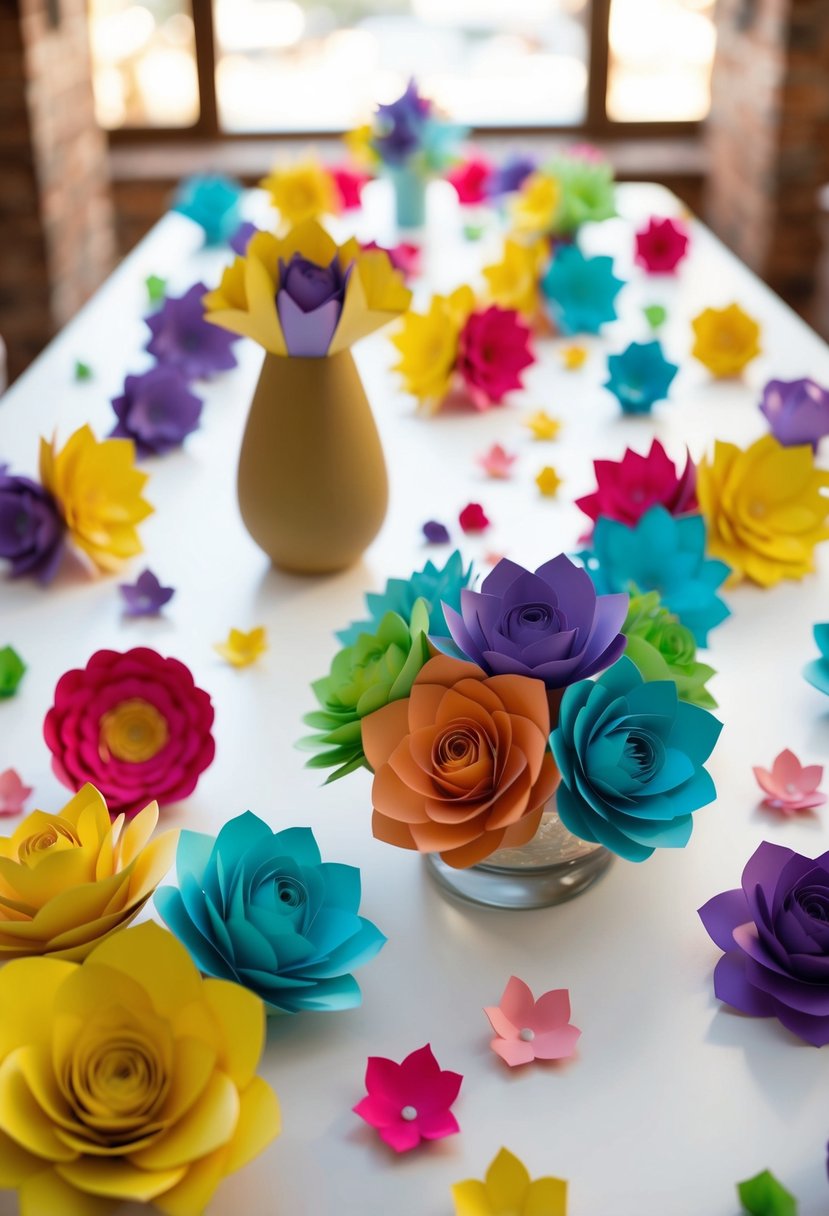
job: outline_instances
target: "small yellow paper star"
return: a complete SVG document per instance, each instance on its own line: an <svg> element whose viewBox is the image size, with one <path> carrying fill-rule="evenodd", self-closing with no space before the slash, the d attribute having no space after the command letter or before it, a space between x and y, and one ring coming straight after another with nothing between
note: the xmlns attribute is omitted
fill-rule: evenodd
<svg viewBox="0 0 829 1216"><path fill-rule="evenodd" d="M561 426L560 421L552 417L543 410L539 410L525 420L525 424L533 433L534 438L541 440L552 440L556 438Z"/></svg>
<svg viewBox="0 0 829 1216"><path fill-rule="evenodd" d="M566 370L579 370L584 364L588 356L588 349L582 345L576 344L571 344L561 349L560 354L563 364Z"/></svg>
<svg viewBox="0 0 829 1216"><path fill-rule="evenodd" d="M246 633L231 627L227 640L214 645L214 649L230 664L235 667L240 668L248 666L255 662L268 648L265 627L257 627Z"/></svg>
<svg viewBox="0 0 829 1216"><path fill-rule="evenodd" d="M554 468L550 466L544 466L535 479L537 487L543 496L555 498L562 483Z"/></svg>

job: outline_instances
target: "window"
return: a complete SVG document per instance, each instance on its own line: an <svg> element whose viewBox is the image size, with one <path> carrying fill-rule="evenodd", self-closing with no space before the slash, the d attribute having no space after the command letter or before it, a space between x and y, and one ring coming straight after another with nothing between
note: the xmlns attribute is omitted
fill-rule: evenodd
<svg viewBox="0 0 829 1216"><path fill-rule="evenodd" d="M714 0L612 0L608 32L609 56L607 115L613 121L690 121L704 119L710 107L710 77L715 47L713 15Z"/></svg>

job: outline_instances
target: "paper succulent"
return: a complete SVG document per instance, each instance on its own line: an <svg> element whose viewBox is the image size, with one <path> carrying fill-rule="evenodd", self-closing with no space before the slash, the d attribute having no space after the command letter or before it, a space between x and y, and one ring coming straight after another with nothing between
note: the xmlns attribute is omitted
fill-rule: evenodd
<svg viewBox="0 0 829 1216"><path fill-rule="evenodd" d="M398 1153L413 1150L424 1140L437 1140L459 1132L460 1128L451 1108L457 1098L463 1078L461 1074L441 1069L428 1044L409 1055L400 1063L381 1057L369 1057L365 1079L367 1095L352 1109L367 1123L376 1129L381 1139Z"/></svg>
<svg viewBox="0 0 829 1216"><path fill-rule="evenodd" d="M552 417L545 410L539 410L525 419L525 424L530 430L535 439L543 441L556 440L562 425L558 419Z"/></svg>
<svg viewBox="0 0 829 1216"><path fill-rule="evenodd" d="M126 376L121 394L112 399L112 405L118 422L110 433L111 438L133 440L139 456L161 455L180 447L186 437L198 428L204 402L190 390L184 373L175 364L159 363L144 373Z"/></svg>
<svg viewBox="0 0 829 1216"><path fill-rule="evenodd" d="M716 709L717 703L705 685L716 673L714 668L697 661L697 644L691 631L679 621L678 617L662 605L658 591L631 596L627 617L621 629L627 639L625 654L634 662L646 681L671 679L675 682L680 699L707 709Z"/></svg>
<svg viewBox="0 0 829 1216"><path fill-rule="evenodd" d="M696 468L688 452L682 471L671 461L659 440L654 439L648 452L641 455L628 447L620 461L595 460L593 466L597 484L594 492L576 500L576 505L595 523L601 515L633 526L653 505L660 505L675 516L696 512Z"/></svg>
<svg viewBox="0 0 829 1216"><path fill-rule="evenodd" d="M369 615L367 619L355 622L336 633L337 639L345 645L352 645L362 633L374 633L385 613L392 611L410 623L413 608L417 599L424 599L428 605L429 617L428 633L433 637L448 636L443 607L444 602L454 608L459 608L462 589L470 585L473 575L471 562L465 569L460 552L455 549L441 568L429 559L421 571L414 572L408 579L391 578L382 592L368 592L364 598Z"/></svg>
<svg viewBox="0 0 829 1216"><path fill-rule="evenodd" d="M161 306L143 318L152 335L145 348L161 365L171 365L178 369L186 380L211 377L218 372L236 367L237 360L232 348L240 336L220 329L205 320L203 299L208 290L204 283L198 281L179 297L166 295Z"/></svg>
<svg viewBox="0 0 829 1216"><path fill-rule="evenodd" d="M484 1180L471 1179L454 1184L451 1188L456 1216L567 1216L567 1182L553 1177L542 1177L532 1180L524 1164L506 1148L502 1148L488 1166Z"/></svg>
<svg viewBox="0 0 829 1216"><path fill-rule="evenodd" d="M814 687L829 696L829 622L823 622L813 625L813 634L815 642L820 652L820 657L809 662L803 670L804 678Z"/></svg>
<svg viewBox="0 0 829 1216"><path fill-rule="evenodd" d="M655 403L666 398L671 384L678 370L678 366L669 362L664 356L661 345L657 340L642 344L633 342L620 354L609 356L607 362L609 378L605 385L617 398L624 414L648 414Z"/></svg>
<svg viewBox="0 0 829 1216"><path fill-rule="evenodd" d="M476 462L491 479L502 480L510 477L513 465L517 459L516 455L507 452L500 443L495 443L487 451L477 458Z"/></svg>
<svg viewBox="0 0 829 1216"><path fill-rule="evenodd" d="M508 394L523 387L521 373L536 361L530 343L530 327L520 319L517 311L493 305L484 309L477 309L469 315L459 335L456 366L458 375L471 402L479 411L501 403Z"/></svg>
<svg viewBox="0 0 829 1216"><path fill-rule="evenodd" d="M739 375L747 365L761 352L759 325L735 303L723 309L707 308L693 320L692 325L695 338L692 354L716 377L730 377Z"/></svg>
<svg viewBox="0 0 829 1216"><path fill-rule="evenodd" d="M613 258L606 256L587 257L575 246L564 246L557 250L549 267L540 282L546 306L553 321L564 334L599 333L602 325L617 318L615 299L625 282L613 275Z"/></svg>
<svg viewBox="0 0 829 1216"><path fill-rule="evenodd" d="M816 452L820 440L829 433L829 391L808 377L792 381L770 380L765 387L759 408L768 422L773 436L784 446L795 446L809 444Z"/></svg>
<svg viewBox="0 0 829 1216"><path fill-rule="evenodd" d="M242 188L237 182L217 174L206 174L190 176L182 182L177 190L172 209L191 219L204 230L206 244L212 246L227 242L239 226Z"/></svg>
<svg viewBox="0 0 829 1216"><path fill-rule="evenodd" d="M539 490L542 496L552 498L557 497L558 492L563 482L553 466L543 466L535 478L535 483Z"/></svg>
<svg viewBox="0 0 829 1216"><path fill-rule="evenodd" d="M571 1013L569 993L565 988L545 992L536 1000L527 984L513 975L507 984L498 1006L485 1007L484 1011L497 1037L491 1041L492 1050L512 1067L538 1060L556 1060L571 1057L582 1031L570 1024Z"/></svg>

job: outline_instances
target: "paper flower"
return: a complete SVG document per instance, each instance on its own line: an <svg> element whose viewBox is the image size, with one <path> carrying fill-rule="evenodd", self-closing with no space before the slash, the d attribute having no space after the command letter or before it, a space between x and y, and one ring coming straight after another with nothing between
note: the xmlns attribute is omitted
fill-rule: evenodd
<svg viewBox="0 0 829 1216"><path fill-rule="evenodd" d="M795 1197L783 1187L770 1171L765 1170L755 1176L737 1184L737 1191L741 1205L750 1216L797 1216L798 1206Z"/></svg>
<svg viewBox="0 0 829 1216"><path fill-rule="evenodd" d="M553 233L560 235L572 235L586 222L599 222L616 216L612 167L597 150L591 149L590 155L573 154L556 157L544 167L544 171L557 181L560 192L560 200L552 228Z"/></svg>
<svg viewBox="0 0 829 1216"><path fill-rule="evenodd" d="M16 577L32 574L45 584L54 577L62 557L65 528L56 502L52 494L29 478L8 473L8 465L0 465L0 557L9 563L9 576Z"/></svg>
<svg viewBox="0 0 829 1216"><path fill-rule="evenodd" d="M575 504L595 523L600 515L633 526L652 506L659 505L675 516L696 512L696 468L687 450L685 464L682 472L670 459L660 441L654 439L648 452L642 455L627 447L621 461L597 460L593 464L597 485L595 491L576 500Z"/></svg>
<svg viewBox="0 0 829 1216"><path fill-rule="evenodd" d="M484 1181L469 1180L454 1184L452 1190L456 1216L566 1216L567 1182L556 1178L544 1177L532 1180L524 1164L507 1149L502 1148L488 1167Z"/></svg>
<svg viewBox="0 0 829 1216"><path fill-rule="evenodd" d="M256 1157L280 1130L279 1106L271 1088L254 1074L265 1042L262 1002L236 985L200 978L185 949L160 926L149 923L128 929L99 945L81 965L50 959L11 960L0 972L1 1039L0 1168L5 1186L18 1189L21 1212L74 1216L108 1216L126 1202L151 1203L167 1216L203 1213L221 1180Z"/></svg>
<svg viewBox="0 0 829 1216"><path fill-rule="evenodd" d="M259 185L269 193L271 203L279 213L281 222L286 228L339 212L341 196L329 171L315 159L309 158L294 164L275 166L271 173L260 181Z"/></svg>
<svg viewBox="0 0 829 1216"><path fill-rule="evenodd" d="M625 414L648 414L655 403L666 398L671 384L679 368L665 359L660 342L655 340L644 344L633 342L620 354L608 356L607 362L609 378L605 385L617 398Z"/></svg>
<svg viewBox="0 0 829 1216"><path fill-rule="evenodd" d="M564 347L559 352L564 368L569 371L580 370L584 365L588 357L589 352L586 347L580 344L569 344Z"/></svg>
<svg viewBox="0 0 829 1216"><path fill-rule="evenodd" d="M490 159L481 153L475 152L457 165L452 167L446 175L446 179L456 192L461 205L475 205L486 201L489 193L488 186L494 167Z"/></svg>
<svg viewBox="0 0 829 1216"><path fill-rule="evenodd" d="M562 192L559 180L542 169L537 169L528 175L523 181L518 191L509 203L508 209L512 227L519 234L535 238L550 234L553 231L562 200Z"/></svg>
<svg viewBox="0 0 829 1216"><path fill-rule="evenodd" d="M203 228L206 245L217 245L226 242L239 226L242 189L237 182L217 174L188 176L179 186L173 204L173 210L185 215Z"/></svg>
<svg viewBox="0 0 829 1216"><path fill-rule="evenodd" d="M537 164L535 158L526 153L514 153L507 156L501 164L495 166L487 184L488 194L494 199L500 199L503 195L513 193L519 189L528 176L536 170Z"/></svg>
<svg viewBox="0 0 829 1216"><path fill-rule="evenodd" d="M659 330L666 322L668 314L666 308L662 305L656 304L652 304L644 307L642 311L646 321L651 329L655 331Z"/></svg>
<svg viewBox="0 0 829 1216"><path fill-rule="evenodd" d="M410 311L403 316L399 332L393 335L391 340L402 358L392 369L402 375L405 390L417 398L419 407L428 413L436 413L448 393L456 368L461 333L474 307L474 295L470 287L462 286L448 296L435 295L430 300L428 312L422 314Z"/></svg>
<svg viewBox="0 0 829 1216"><path fill-rule="evenodd" d="M785 749L775 758L770 771L758 766L752 767L754 775L765 795L764 805L780 811L786 816L823 805L826 801L826 795L817 789L823 777L823 767L819 765L803 766L791 750Z"/></svg>
<svg viewBox="0 0 829 1216"><path fill-rule="evenodd" d="M735 303L723 309L707 308L691 322L695 337L692 353L715 377L729 377L739 375L748 363L761 353L759 325Z"/></svg>
<svg viewBox="0 0 829 1216"><path fill-rule="evenodd" d="M592 540L592 551L586 555L586 566L600 593L657 590L666 606L692 633L698 645L706 647L708 632L730 616L730 610L716 593L730 572L724 562L705 558L706 533L703 518L697 514L674 518L661 505L650 508L634 526L629 526L602 516L597 521Z"/></svg>
<svg viewBox="0 0 829 1216"><path fill-rule="evenodd" d="M162 306L143 319L151 332L151 337L145 348L160 364L171 365L179 369L186 380L209 377L220 371L234 368L238 363L231 347L240 337L209 324L204 317L203 299L208 289L204 283L198 282L180 297L167 296Z"/></svg>
<svg viewBox="0 0 829 1216"><path fill-rule="evenodd" d="M151 570L145 569L138 577L134 584L121 584L119 589L125 602L125 615L132 617L156 616L175 594L174 588L162 586L159 580Z"/></svg>
<svg viewBox="0 0 829 1216"><path fill-rule="evenodd" d="M422 250L420 245L412 242L402 241L392 246L383 246L374 241L370 241L360 244L364 251L379 250L386 253L393 267L401 273L405 281L421 275Z"/></svg>
<svg viewBox="0 0 829 1216"><path fill-rule="evenodd" d="M186 437L199 427L203 401L190 391L187 380L181 370L172 364L160 363L140 375L126 375L122 394L112 399L112 405L118 420L110 434L111 438L133 440L139 456L160 455L180 447Z"/></svg>
<svg viewBox="0 0 829 1216"><path fill-rule="evenodd" d="M829 904L829 852L812 859L787 848L763 841L744 867L741 888L716 895L699 910L704 927L718 947L725 952L714 970L714 992L720 1000L744 1013L761 1017L775 1017L793 1034L817 1047L829 1043L829 932L826 927Z"/></svg>
<svg viewBox="0 0 829 1216"><path fill-rule="evenodd" d="M372 175L347 164L327 165L328 170L336 191L338 205L337 210L347 211L359 208L362 203L362 190L367 183L372 180Z"/></svg>
<svg viewBox="0 0 829 1216"><path fill-rule="evenodd" d="M33 787L29 787L24 784L20 776L13 767L0 772L0 816L6 817L20 814L24 809L25 803L33 791Z"/></svg>
<svg viewBox="0 0 829 1216"><path fill-rule="evenodd" d="M457 370L472 402L479 411L495 404L500 404L509 392L522 388L521 372L536 361L530 346L530 328L520 320L516 312L493 305L482 311L472 311L459 335L457 357Z"/></svg>
<svg viewBox="0 0 829 1216"><path fill-rule="evenodd" d="M604 323L614 320L617 315L614 300L625 283L613 275L613 259L608 256L587 257L574 245L559 248L540 283L546 305L554 322L564 334L598 333Z"/></svg>
<svg viewBox="0 0 829 1216"><path fill-rule="evenodd" d="M829 622L814 624L813 629L814 639L821 653L821 657L809 662L803 670L804 677L811 685L829 696Z"/></svg>
<svg viewBox="0 0 829 1216"><path fill-rule="evenodd" d="M488 286L488 293L493 302L503 308L516 309L528 322L535 323L541 307L540 279L550 255L543 241L537 241L527 244L508 238L504 242L501 261L484 267L483 274Z"/></svg>
<svg viewBox="0 0 829 1216"><path fill-rule="evenodd" d="M361 734L362 720L380 707L409 695L414 680L430 655L427 634L429 615L427 602L421 599L415 602L408 622L395 612L386 612L374 633L361 633L355 642L339 651L332 662L329 674L311 685L321 708L304 715L303 721L317 732L301 742L319 753L308 761L308 768L335 768L326 781L331 782L367 764Z"/></svg>
<svg viewBox="0 0 829 1216"><path fill-rule="evenodd" d="M531 431L536 440L553 440L557 437L562 425L560 421L554 418L541 409L525 419L525 424Z"/></svg>
<svg viewBox="0 0 829 1216"><path fill-rule="evenodd" d="M470 501L459 513L459 524L464 533L478 533L484 531L489 527L491 522L487 516L481 504Z"/></svg>
<svg viewBox="0 0 829 1216"><path fill-rule="evenodd" d="M680 262L687 256L689 241L687 233L683 225L670 218L661 219L652 217L644 229L635 234L635 261L650 274L675 274Z"/></svg>
<svg viewBox="0 0 829 1216"><path fill-rule="evenodd" d="M573 1054L582 1031L569 1024L571 1015L569 992L565 989L547 991L535 1001L528 985L513 975L507 984L498 1007L485 1007L484 1011L497 1037L491 1041L492 1050L512 1067L536 1060L556 1060L566 1058Z"/></svg>
<svg viewBox="0 0 829 1216"><path fill-rule="evenodd" d="M458 1133L460 1129L451 1107L457 1098L463 1078L461 1074L441 1069L428 1044L409 1055L399 1064L383 1057L369 1057L365 1079L367 1094L352 1110L377 1131L381 1139L399 1153L414 1149L424 1140L437 1140Z"/></svg>
<svg viewBox="0 0 829 1216"><path fill-rule="evenodd" d="M226 642L214 644L214 649L227 663L236 668L243 668L251 665L266 652L268 646L265 628L260 626L246 632L231 627Z"/></svg>
<svg viewBox="0 0 829 1216"><path fill-rule="evenodd" d="M155 274L150 274L144 279L148 302L153 306L161 304L165 298L167 289L167 280Z"/></svg>
<svg viewBox="0 0 829 1216"><path fill-rule="evenodd" d="M410 80L403 94L391 103L377 106L370 135L370 147L382 163L393 169L405 168L424 175L445 171L456 161L459 147L466 133L466 128L445 120L437 112L432 102L420 94L414 80Z"/></svg>
<svg viewBox="0 0 829 1216"><path fill-rule="evenodd" d="M487 476L493 479L505 479L509 477L517 456L507 452L501 444L495 443L487 451L477 458L477 462L483 469Z"/></svg>
<svg viewBox="0 0 829 1216"><path fill-rule="evenodd" d="M0 698L8 698L15 695L26 670L26 665L16 650L11 646L0 647Z"/></svg>
<svg viewBox="0 0 829 1216"><path fill-rule="evenodd" d="M238 227L229 240L229 245L233 252L241 256L245 254L250 240L260 229L253 223L249 221L243 221Z"/></svg>
<svg viewBox="0 0 829 1216"><path fill-rule="evenodd" d="M795 446L809 444L816 451L820 439L829 434L829 391L808 377L792 381L772 380L766 384L759 408L768 421L773 436L784 446Z"/></svg>
<svg viewBox="0 0 829 1216"><path fill-rule="evenodd" d="M414 605L418 599L425 599L429 610L429 635L447 635L442 603L459 608L461 589L469 585L472 578L472 564L465 568L460 552L456 549L441 568L429 560L421 571L415 572L409 579L389 578L383 593L370 592L364 597L370 616L367 620L355 622L345 629L336 632L337 639L345 645L353 645L362 633L374 633L387 612L393 611L410 623Z"/></svg>
<svg viewBox="0 0 829 1216"><path fill-rule="evenodd" d="M431 544L444 544L449 543L450 535L446 526L438 521L431 520L424 523L422 529L425 540Z"/></svg>
<svg viewBox="0 0 829 1216"><path fill-rule="evenodd" d="M557 494L562 482L555 470L552 466L544 466L536 476L535 482L542 496L554 498Z"/></svg>
<svg viewBox="0 0 829 1216"><path fill-rule="evenodd" d="M91 380L93 377L93 371L91 366L80 359L76 359L73 370L73 377L76 382L81 383Z"/></svg>
<svg viewBox="0 0 829 1216"><path fill-rule="evenodd" d="M153 797L163 806L184 799L194 790L200 775L214 759L215 746L211 731L214 713L209 694L197 687L188 668L174 658L164 658L151 649L140 647L121 653L102 649L93 654L85 668L67 671L57 683L53 703L44 720L44 738L52 754L52 770L63 784L76 791L89 781L102 791L113 814L124 811L129 817Z"/></svg>
<svg viewBox="0 0 829 1216"><path fill-rule="evenodd" d="M733 570L734 582L746 577L768 588L786 578L796 580L814 570L814 547L829 536L829 498L822 493L829 485L829 473L816 467L813 453L808 446L789 448L782 446L769 434L742 450L735 445L717 440L712 458L705 457L698 467L698 495L700 508L708 526L709 553L726 561Z"/></svg>
<svg viewBox="0 0 829 1216"><path fill-rule="evenodd" d="M362 720L363 749L375 776L372 791L374 836L392 845L424 852L439 852L446 863L459 869L476 864L499 848L526 844L537 831L544 805L557 786L557 771L545 743L550 720L546 692L540 680L513 675L490 677L477 665L440 655L428 661L415 679L409 698L388 704Z"/></svg>
<svg viewBox="0 0 829 1216"><path fill-rule="evenodd" d="M716 709L717 703L704 684L716 673L712 667L697 661L697 645L691 630L682 624L676 616L663 606L658 592L652 591L631 597L627 617L622 628L627 640L625 655L633 661L646 681L671 679L675 682L680 699L707 709Z"/></svg>
<svg viewBox="0 0 829 1216"><path fill-rule="evenodd" d="M298 827L276 832L250 811L229 820L216 837L183 830L176 855L178 888L164 887L156 892L155 904L163 920L187 948L195 964L206 974L251 988L266 1004L268 1012L334 1011L356 1007L362 1002L359 986L350 971L374 957L387 940L372 923L358 915L361 894L359 870L351 866L323 862L312 829Z"/></svg>
<svg viewBox="0 0 829 1216"><path fill-rule="evenodd" d="M558 726L550 737L552 752L562 774L556 804L563 826L581 839L599 843L627 860L639 862L649 858L657 847L683 848L691 837L692 813L716 799L715 785L703 765L711 754L722 726L708 711L679 700L673 681L645 682L635 665L624 656L594 682L583 681L568 688L562 700Z"/></svg>

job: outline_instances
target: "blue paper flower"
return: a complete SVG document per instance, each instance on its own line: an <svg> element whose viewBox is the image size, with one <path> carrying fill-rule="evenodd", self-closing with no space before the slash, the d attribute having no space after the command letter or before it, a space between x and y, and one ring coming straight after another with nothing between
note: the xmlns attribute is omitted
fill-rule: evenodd
<svg viewBox="0 0 829 1216"><path fill-rule="evenodd" d="M824 694L829 695L829 622L815 624L813 628L814 639L821 653L821 657L811 661L807 664L803 671L804 678L812 685Z"/></svg>
<svg viewBox="0 0 829 1216"><path fill-rule="evenodd" d="M663 603L692 632L698 646L706 646L708 632L731 614L716 592L731 571L723 561L705 558L706 531L703 518L698 515L672 516L663 506L653 506L632 527L601 515L597 521L592 540L593 549L581 555L599 593L659 591Z"/></svg>
<svg viewBox="0 0 829 1216"><path fill-rule="evenodd" d="M608 356L609 380L604 384L618 399L623 412L633 414L648 414L655 403L667 397L669 388L678 370L678 366L671 363L665 358L660 343L655 340L648 343L631 343L622 353Z"/></svg>
<svg viewBox="0 0 829 1216"><path fill-rule="evenodd" d="M208 175L189 176L180 183L173 202L173 210L185 215L201 226L205 233L205 244L218 245L229 241L239 227L240 221L240 203L243 191L239 184L223 175Z"/></svg>
<svg viewBox="0 0 829 1216"><path fill-rule="evenodd" d="M616 319L615 298L625 283L613 275L613 259L608 256L585 257L576 245L562 245L556 251L549 267L541 280L541 289L551 317L562 333L569 335L580 333L598 333L602 324Z"/></svg>
<svg viewBox="0 0 829 1216"><path fill-rule="evenodd" d="M291 828L277 833L250 811L227 822L216 837L182 830L176 857L179 888L163 887L155 893L156 908L169 927L188 949L197 966L208 975L236 982L259 994L270 1012L335 1011L360 1005L361 991L350 970L372 959L387 940L372 923L358 915L361 894L360 873L356 867L323 862L311 828Z"/></svg>
<svg viewBox="0 0 829 1216"><path fill-rule="evenodd" d="M558 727L551 736L551 748L562 777L557 793L557 810L565 827L579 838L601 844L629 861L644 861L658 847L685 847L691 835L693 813L716 798L714 782L702 766L711 754L722 725L705 709L679 700L674 681L645 682L635 665L624 656L594 682L583 681L567 689L562 700Z"/></svg>
<svg viewBox="0 0 829 1216"><path fill-rule="evenodd" d="M409 579L389 579L382 593L368 593L365 598L370 616L368 620L354 622L345 629L336 633L337 639L345 645L353 645L361 633L375 633L383 617L390 611L397 613L408 623L415 603L420 598L426 599L429 610L429 636L434 637L449 637L449 632L441 605L443 601L456 609L460 608L461 590L469 585L472 575L472 564L465 570L460 552L455 550L441 569L429 559L421 572L414 573Z"/></svg>

